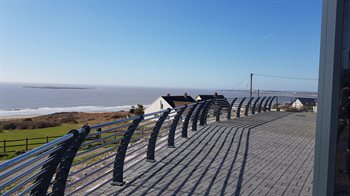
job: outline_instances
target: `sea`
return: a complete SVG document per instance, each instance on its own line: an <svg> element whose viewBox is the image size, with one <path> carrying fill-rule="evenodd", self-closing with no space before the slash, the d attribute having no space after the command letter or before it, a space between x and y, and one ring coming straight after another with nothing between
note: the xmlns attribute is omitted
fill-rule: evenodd
<svg viewBox="0 0 350 196"><path fill-rule="evenodd" d="M216 92L223 95L228 98L237 97L244 97L249 96L249 90L209 89L173 88L138 87L116 86L83 85L55 84L9 83L0 83L0 118L12 118L30 116L36 116L61 112L112 112L124 110L127 111L134 105L141 104L146 107L160 96L165 96L169 93L171 95L182 95L186 93L194 98L199 94L213 94ZM285 101L291 100L291 97L316 97L316 92L300 92L278 91L266 91L260 91L260 96L273 95L281 96L285 97Z"/></svg>

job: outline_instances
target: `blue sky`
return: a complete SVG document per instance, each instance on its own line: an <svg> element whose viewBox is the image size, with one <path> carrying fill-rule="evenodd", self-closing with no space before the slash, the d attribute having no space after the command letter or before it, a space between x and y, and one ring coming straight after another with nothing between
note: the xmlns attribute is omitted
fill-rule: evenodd
<svg viewBox="0 0 350 196"><path fill-rule="evenodd" d="M250 72L263 74L314 78L318 78L318 71L321 13L321 0L224 0L190 0L114 1L110 0L100 1L85 0L77 1L31 1L1 0L1 81L84 84L191 88L238 89L246 89ZM291 80L256 76L254 80L254 89L317 91L317 81Z"/></svg>

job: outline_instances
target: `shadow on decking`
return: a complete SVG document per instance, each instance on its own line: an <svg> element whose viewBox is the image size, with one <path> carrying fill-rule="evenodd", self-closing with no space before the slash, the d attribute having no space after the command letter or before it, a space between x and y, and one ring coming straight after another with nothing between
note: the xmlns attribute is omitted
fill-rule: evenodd
<svg viewBox="0 0 350 196"><path fill-rule="evenodd" d="M174 195L179 194L198 194L197 189L205 179L207 187L205 191L201 191L200 194L209 195L210 191L213 189L218 176L224 165L229 163L229 169L222 183L222 187L220 191L220 195L224 195L228 186L234 167L240 164L238 178L235 187L235 191L230 193L237 196L240 195L246 164L248 159L250 132L254 128L287 116L282 115L267 121L246 122L236 126L225 122L216 124L206 127L201 130L201 134L194 135L195 139L199 139L197 143L187 143L187 146L167 154L172 157L167 163L163 161L166 157L159 161L153 164L153 168L136 176L123 187L115 192L114 195L122 194L133 195L131 194L144 195L148 195L154 189L159 189L155 195L162 195L169 194ZM244 148L242 161L238 162L237 158L241 148ZM192 176L192 188L183 192L186 184L187 186ZM219 135L215 134L210 134L213 129L220 129ZM223 148L229 142L228 146L223 155L220 154ZM174 186L170 189L169 188L175 181L182 181ZM233 148L236 138L239 137L237 145L235 149ZM199 149L198 151L186 150L190 146L194 149ZM231 151L234 151L233 157L229 156ZM197 172L201 174L197 177L193 177ZM214 173L208 174L209 170L214 170ZM214 156L207 157L211 152ZM177 173L171 177L171 172ZM183 162L189 158L188 163ZM161 188L155 186L162 184ZM176 159L180 154L181 159ZM205 156L204 149L207 150ZM228 136L233 133L231 138ZM218 164L218 156L220 160ZM168 169L169 164L172 165Z"/></svg>

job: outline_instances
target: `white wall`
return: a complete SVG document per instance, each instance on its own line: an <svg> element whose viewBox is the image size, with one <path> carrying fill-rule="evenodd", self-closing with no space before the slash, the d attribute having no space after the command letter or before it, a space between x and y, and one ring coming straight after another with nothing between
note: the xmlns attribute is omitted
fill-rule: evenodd
<svg viewBox="0 0 350 196"><path fill-rule="evenodd" d="M161 97L158 98L151 104L145 109L145 114L146 114L159 111L164 109L171 108L173 108ZM161 102L163 105L163 109L161 109Z"/></svg>
<svg viewBox="0 0 350 196"><path fill-rule="evenodd" d="M299 109L301 109L303 106L303 104L301 103L299 99L297 99L297 100L293 102L292 107Z"/></svg>

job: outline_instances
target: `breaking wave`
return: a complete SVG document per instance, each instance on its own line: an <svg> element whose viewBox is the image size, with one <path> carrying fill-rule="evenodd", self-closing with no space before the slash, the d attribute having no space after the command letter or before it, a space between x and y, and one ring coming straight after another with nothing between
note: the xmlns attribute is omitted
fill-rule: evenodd
<svg viewBox="0 0 350 196"><path fill-rule="evenodd" d="M133 105L123 105L121 106L84 106L64 107L50 107L30 108L25 109L5 110L0 110L0 117L3 118L11 117L32 116L37 116L55 113L62 112L115 112L125 110L125 111L129 110L132 106Z"/></svg>

